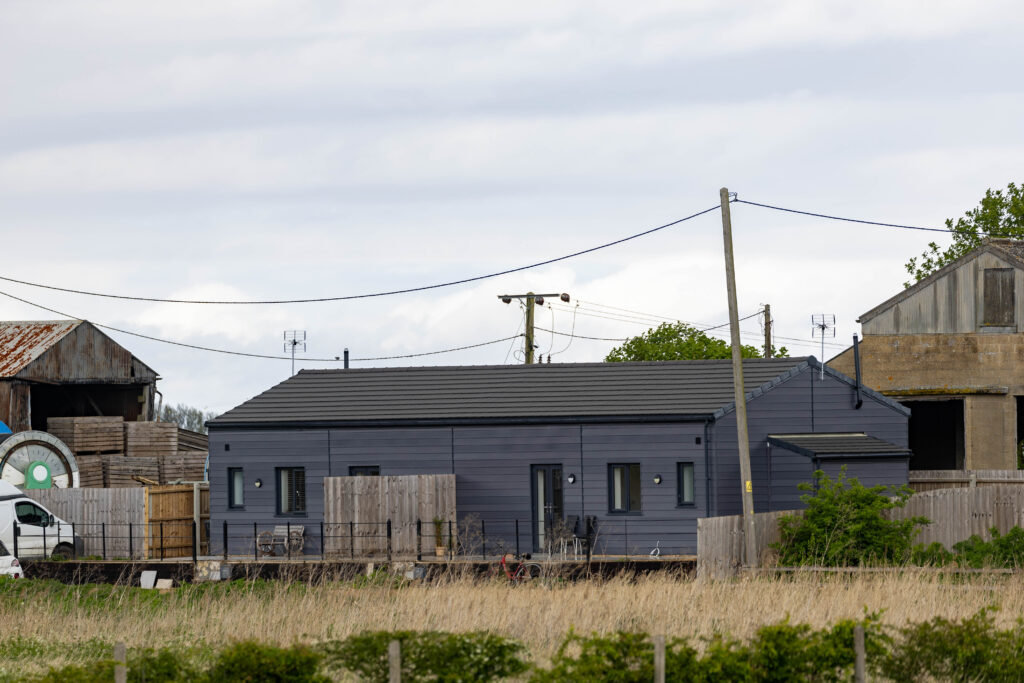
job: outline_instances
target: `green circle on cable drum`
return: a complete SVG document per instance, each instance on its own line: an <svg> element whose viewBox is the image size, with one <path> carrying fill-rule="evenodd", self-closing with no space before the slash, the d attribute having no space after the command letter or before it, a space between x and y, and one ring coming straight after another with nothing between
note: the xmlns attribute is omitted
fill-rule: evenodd
<svg viewBox="0 0 1024 683"><path fill-rule="evenodd" d="M33 461L28 467L25 472L25 489L47 489L52 488L52 479L49 467L43 461Z"/></svg>

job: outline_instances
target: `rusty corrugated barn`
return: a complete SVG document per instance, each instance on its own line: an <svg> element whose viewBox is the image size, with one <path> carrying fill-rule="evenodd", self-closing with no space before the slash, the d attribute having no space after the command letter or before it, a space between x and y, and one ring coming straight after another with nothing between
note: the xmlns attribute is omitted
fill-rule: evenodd
<svg viewBox="0 0 1024 683"><path fill-rule="evenodd" d="M57 321L0 321L0 418L15 432L30 429L45 430L48 417L123 416L125 420L153 420L155 415L154 398L158 374L86 320L61 320Z"/></svg>

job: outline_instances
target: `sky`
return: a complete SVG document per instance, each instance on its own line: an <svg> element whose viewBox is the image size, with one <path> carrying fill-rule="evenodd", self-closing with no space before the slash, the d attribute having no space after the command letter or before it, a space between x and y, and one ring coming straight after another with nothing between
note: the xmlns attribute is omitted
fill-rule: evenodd
<svg viewBox="0 0 1024 683"><path fill-rule="evenodd" d="M270 300L340 297L422 287L520 268L634 235L717 205L721 186L744 200L875 221L937 228L975 206L986 190L1024 180L1024 86L1016 74L1024 54L1024 5L1013 2L715 1L331 2L234 0L170 3L2 0L0 15L0 276L50 286L138 297L213 300ZM668 319L715 327L728 320L720 212L714 212L609 248L512 274L411 293L334 302L275 305L193 305L98 298L0 280L0 292L73 317L156 338L249 354L284 356L283 332L304 329L308 340L295 368L339 367L333 360L349 347L354 367L522 363L522 308L498 300L501 293L567 292L571 300L537 310L538 337L539 352L558 362L600 361L621 340ZM836 315L835 336L823 350L826 360L849 344L859 315L903 289L905 261L945 235L833 221L732 204L739 314L748 317L770 303L777 337L792 355L823 354L812 334L811 315ZM163 399L221 413L289 377L292 362L207 352L107 331L160 374ZM62 316L0 295L0 320L48 320ZM742 322L745 344L763 341L759 315ZM505 341L443 354L373 360L498 341Z"/></svg>

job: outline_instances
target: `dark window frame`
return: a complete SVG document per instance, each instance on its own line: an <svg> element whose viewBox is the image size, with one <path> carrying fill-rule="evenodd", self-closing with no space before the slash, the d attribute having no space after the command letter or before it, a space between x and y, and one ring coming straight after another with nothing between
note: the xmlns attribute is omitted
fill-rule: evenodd
<svg viewBox="0 0 1024 683"><path fill-rule="evenodd" d="M275 472L275 498L276 516L283 517L308 517L307 508L306 481L305 476L305 467L276 467ZM282 475L285 471L290 473L289 488L294 490L294 495L290 497L291 510L282 510L282 494L281 485ZM301 491L295 482L295 478L297 473L301 473Z"/></svg>
<svg viewBox="0 0 1024 683"><path fill-rule="evenodd" d="M244 468L240 467L229 467L227 470L228 483L227 487L228 495L228 509L233 510L245 510L244 475ZM241 472L243 481L240 492L241 496L241 504L235 504L235 496L236 490L235 475Z"/></svg>
<svg viewBox="0 0 1024 683"><path fill-rule="evenodd" d="M677 481L677 507L682 508L691 508L696 506L696 490L695 463L692 461L681 461L677 463L676 471ZM684 471L687 467L691 473L690 480L692 488L690 492L690 501L685 500L684 481L685 483Z"/></svg>
<svg viewBox="0 0 1024 683"><path fill-rule="evenodd" d="M354 465L349 467L349 476L381 476L380 465Z"/></svg>
<svg viewBox="0 0 1024 683"><path fill-rule="evenodd" d="M642 515L642 470L641 463L635 462L608 463L608 513L614 515ZM625 470L625 485L623 489L623 508L615 508L615 481L614 474L615 470L620 468ZM631 490L634 470L636 472L638 491L640 500L636 501L636 508L634 509Z"/></svg>

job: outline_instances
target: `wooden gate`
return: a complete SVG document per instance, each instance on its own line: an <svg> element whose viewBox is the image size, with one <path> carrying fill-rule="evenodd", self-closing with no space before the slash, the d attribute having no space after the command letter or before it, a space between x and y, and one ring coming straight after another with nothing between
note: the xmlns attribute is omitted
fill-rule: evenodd
<svg viewBox="0 0 1024 683"><path fill-rule="evenodd" d="M152 559L189 557L193 554L194 542L197 555L208 555L208 532L210 501L208 483L188 484L146 487L144 499L144 513L146 525L145 544L145 557ZM197 538L193 539L193 521L195 525Z"/></svg>
<svg viewBox="0 0 1024 683"><path fill-rule="evenodd" d="M435 545L434 518L441 520L445 535L455 520L455 474L438 475L324 477L325 554L361 557L384 556L388 550L387 521L391 522L391 551L393 556L415 556L421 544L424 552L433 552ZM416 533L418 520L420 524L420 534Z"/></svg>

